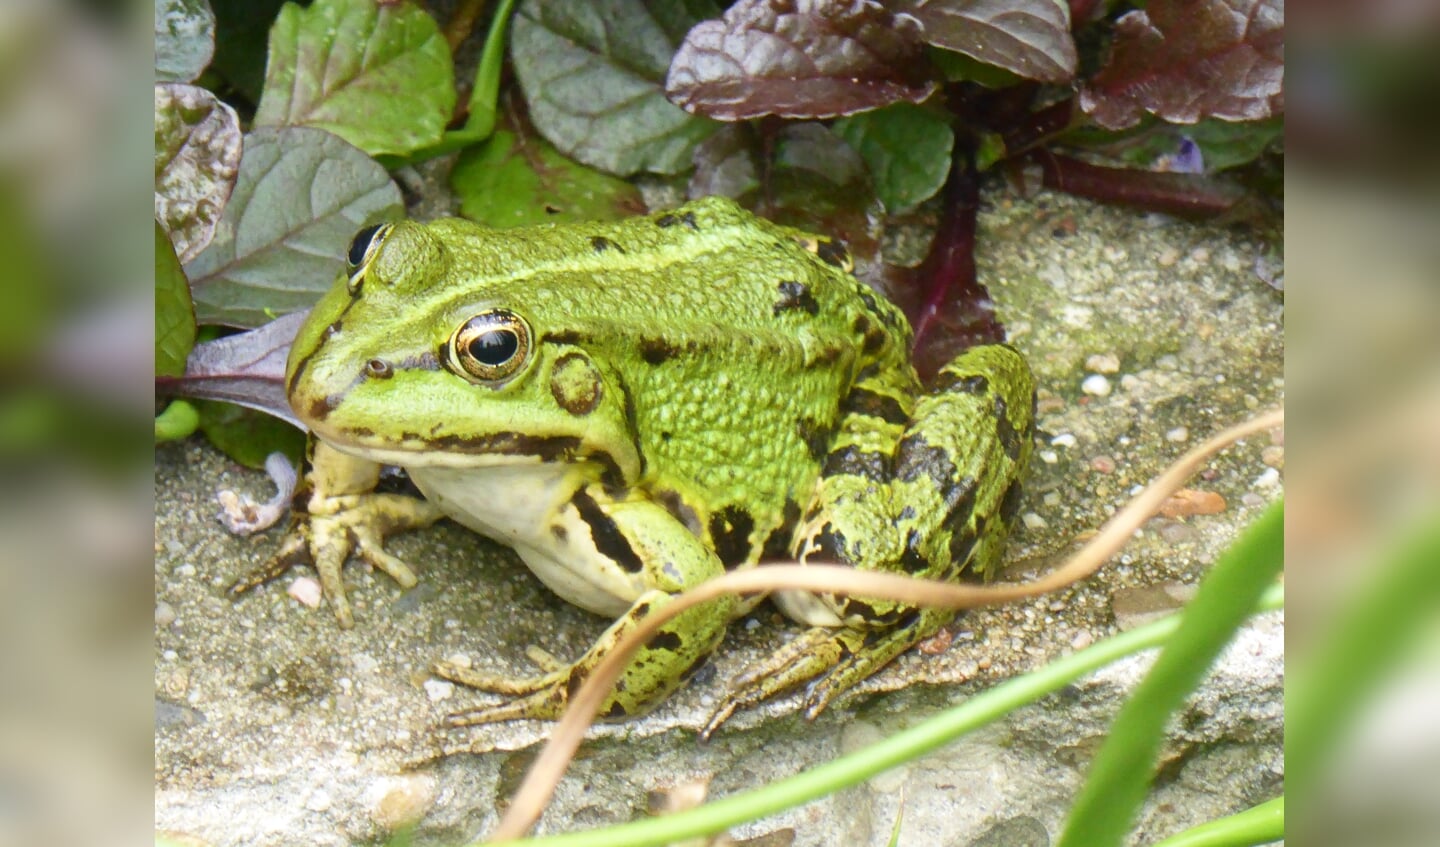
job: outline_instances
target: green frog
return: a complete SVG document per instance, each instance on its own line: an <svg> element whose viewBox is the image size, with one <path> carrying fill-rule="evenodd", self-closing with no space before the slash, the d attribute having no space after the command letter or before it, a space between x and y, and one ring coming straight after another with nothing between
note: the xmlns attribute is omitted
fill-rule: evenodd
<svg viewBox="0 0 1440 847"><path fill-rule="evenodd" d="M927 391L908 360L912 333L903 313L856 278L843 244L759 219L725 198L708 198L665 212L614 223L558 224L497 231L459 219L385 224L360 231L349 250L347 270L315 308L292 344L285 381L290 404L314 435L308 511L283 545L276 568L309 559L342 626L353 625L340 571L352 552L409 588L417 576L383 546L386 535L447 517L514 548L537 577L565 600L615 621L582 656L567 664L549 659L535 678L515 679L441 663L437 675L505 696L502 702L449 716L452 726L561 715L571 693L621 636L679 593L732 569L773 561L822 562L945 580L994 570L1021 501L1021 482L1034 440L1034 386L1026 361L1008 345L973 347L946 365ZM707 736L734 711L804 684L807 716L954 618L954 612L831 595L786 591L771 598L807 631L738 678L704 731ZM649 710L698 670L716 650L729 623L756 601L725 598L672 619L638 654L603 705L602 718L624 718ZM373 491L382 464L403 467L425 498Z"/></svg>

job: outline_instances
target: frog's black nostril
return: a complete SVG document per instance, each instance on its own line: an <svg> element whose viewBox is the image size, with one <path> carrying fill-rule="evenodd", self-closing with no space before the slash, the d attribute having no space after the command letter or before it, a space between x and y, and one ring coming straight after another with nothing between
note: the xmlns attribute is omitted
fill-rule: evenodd
<svg viewBox="0 0 1440 847"><path fill-rule="evenodd" d="M376 379L387 379L393 375L393 369L388 361L377 358L372 358L366 362L365 368L365 372L368 377Z"/></svg>

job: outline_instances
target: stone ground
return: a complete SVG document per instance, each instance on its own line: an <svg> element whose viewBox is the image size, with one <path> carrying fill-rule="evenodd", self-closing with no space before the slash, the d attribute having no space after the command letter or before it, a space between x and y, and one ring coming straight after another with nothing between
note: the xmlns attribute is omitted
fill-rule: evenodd
<svg viewBox="0 0 1440 847"><path fill-rule="evenodd" d="M532 643L565 657L582 649L606 623L550 596L511 553L449 524L396 538L390 549L421 568L421 585L408 592L354 564L346 569L358 627L341 632L327 608L306 608L285 593L302 569L236 604L223 597L223 586L267 559L279 530L244 539L227 534L216 519L215 490L229 487L265 500L270 482L194 440L157 449L155 551L156 825L218 845L335 845L382 842L404 822L418 820L416 843L461 843L491 831L547 727L534 721L451 732L435 729L443 715L485 697L429 678L425 668L437 658L463 655L482 667L517 674L533 672L523 652ZM1186 448L1222 428L1283 403L1283 295L1265 281L1283 272L1270 248L1250 235L1046 195L1022 200L998 188L982 216L980 269L1017 346L1030 358L1039 378L1042 438L1004 579L1032 580ZM732 674L799 631L766 605L735 625L711 668L649 717L594 729L540 827L545 831L592 827L644 816L651 792L702 779L717 797L805 770L1178 604L1239 530L1280 494L1283 438L1253 437L1214 460L1190 485L1224 498L1219 514L1150 521L1121 555L1088 583L1049 597L960 617L950 647L937 655L907 654L812 724L798 717L788 698L736 719L709 746L698 745L694 733ZM749 825L737 837L792 829L794 845L885 844L903 799L902 845L1051 844L1118 703L1144 670L1139 658L1113 667L925 758L828 799ZM1283 619L1274 613L1251 623L1180 721L1159 780L1135 830L1138 844L1279 794L1283 778Z"/></svg>

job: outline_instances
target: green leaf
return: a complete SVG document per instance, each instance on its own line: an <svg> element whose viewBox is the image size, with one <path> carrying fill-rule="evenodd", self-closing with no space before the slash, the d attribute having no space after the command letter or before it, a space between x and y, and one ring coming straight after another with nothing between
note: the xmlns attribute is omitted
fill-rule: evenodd
<svg viewBox="0 0 1440 847"><path fill-rule="evenodd" d="M199 425L199 413L189 401L175 400L168 404L164 410L154 418L154 437L156 442L170 441L185 438L194 433Z"/></svg>
<svg viewBox="0 0 1440 847"><path fill-rule="evenodd" d="M456 104L451 54L436 22L428 13L409 2L379 6L374 0L318 0L306 10L287 3L271 28L269 60L264 90L254 119L254 126L311 126L326 129L372 155L402 155L439 142Z"/></svg>
<svg viewBox="0 0 1440 847"><path fill-rule="evenodd" d="M577 3L566 0L525 0L515 18L510 56L537 130L570 158L622 177L642 171L673 175L689 168L694 147L719 127L718 123L689 115L666 99L663 87L671 56L689 24L719 13L708 4L690 3L681 9L663 0L607 0L595 3Z"/></svg>
<svg viewBox="0 0 1440 847"><path fill-rule="evenodd" d="M1205 173L1214 173L1253 162L1283 137L1283 116L1263 120L1235 122L1211 118L1189 125L1170 124L1153 118L1143 119L1137 129L1114 131L1091 125L1083 125L1066 132L1060 140L1063 144L1096 150L1137 168L1150 169L1179 151L1185 138L1199 146Z"/></svg>
<svg viewBox="0 0 1440 847"><path fill-rule="evenodd" d="M213 242L187 267L199 322L256 327L280 315L309 307L332 283L343 267L343 256L356 231L371 223L400 218L404 212L401 194L382 167L364 153L323 130L305 127L260 128L247 135L236 185Z"/></svg>
<svg viewBox="0 0 1440 847"><path fill-rule="evenodd" d="M1073 806L1057 847L1111 847L1122 843L1151 782L1167 724L1188 695L1197 688L1218 655L1284 567L1284 503L1277 503L1264 512L1217 561L1182 614L1178 631L1116 717L1108 737L1095 756L1085 785Z"/></svg>
<svg viewBox="0 0 1440 847"><path fill-rule="evenodd" d="M898 103L885 108L837 120L831 128L862 157L870 171L876 192L891 213L907 210L936 194L944 184L950 168L954 137L948 121L924 108L906 103Z"/></svg>
<svg viewBox="0 0 1440 847"><path fill-rule="evenodd" d="M170 240L161 224L156 220L155 227L155 361L156 374L162 376L178 376L184 373L187 358L194 345L196 337L196 325L189 287Z"/></svg>
<svg viewBox="0 0 1440 847"><path fill-rule="evenodd" d="M215 17L207 0L155 0L154 26L155 36L155 72L157 82L191 82L209 65L215 49Z"/></svg>
<svg viewBox="0 0 1440 847"><path fill-rule="evenodd" d="M578 164L564 157L551 145L539 138L521 139L511 132L500 130L484 144L463 153L451 173L451 187L461 200L461 214L484 225L501 228L556 221L601 220L617 219L644 212L644 204L637 189L630 183Z"/></svg>
<svg viewBox="0 0 1440 847"><path fill-rule="evenodd" d="M253 469L263 469L266 457L273 452L282 452L298 466L305 453L305 434L291 425L265 413L224 402L193 400L200 414L199 428L214 445L240 464Z"/></svg>
<svg viewBox="0 0 1440 847"><path fill-rule="evenodd" d="M155 214L168 233L182 262L192 260L210 242L235 183L242 152L242 138L236 112L204 88L176 83L162 83L155 86L154 162L155 172Z"/></svg>

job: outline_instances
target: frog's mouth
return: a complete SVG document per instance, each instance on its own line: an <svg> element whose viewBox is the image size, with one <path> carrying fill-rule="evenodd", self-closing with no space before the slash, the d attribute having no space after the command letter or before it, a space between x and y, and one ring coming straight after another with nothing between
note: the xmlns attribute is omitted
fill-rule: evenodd
<svg viewBox="0 0 1440 847"><path fill-rule="evenodd" d="M558 463L577 464L589 462L618 477L618 469L610 456L587 449L579 437L571 436L542 436L506 431L471 436L403 434L383 438L366 429L348 429L311 424L315 435L343 452L382 464L411 467L479 468Z"/></svg>

